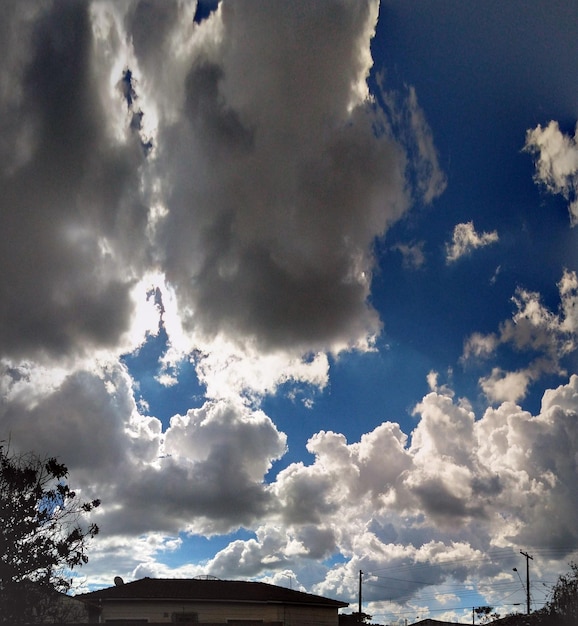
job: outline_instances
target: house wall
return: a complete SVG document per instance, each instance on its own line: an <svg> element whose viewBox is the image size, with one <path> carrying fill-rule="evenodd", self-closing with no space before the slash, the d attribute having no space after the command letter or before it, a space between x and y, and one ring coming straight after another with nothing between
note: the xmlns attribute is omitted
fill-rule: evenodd
<svg viewBox="0 0 578 626"><path fill-rule="evenodd" d="M113 620L146 619L150 622L169 623L173 622L173 614L194 613L198 614L198 622L208 624L221 624L236 620L253 620L267 622L280 622L285 626L337 626L338 622L337 609L333 608L298 606L278 604L242 603L210 603L174 601L117 601L103 603L101 617L101 623Z"/></svg>
<svg viewBox="0 0 578 626"><path fill-rule="evenodd" d="M279 617L283 622L284 626L338 626L338 613L337 608L308 606L293 606L289 605L284 608L283 615Z"/></svg>

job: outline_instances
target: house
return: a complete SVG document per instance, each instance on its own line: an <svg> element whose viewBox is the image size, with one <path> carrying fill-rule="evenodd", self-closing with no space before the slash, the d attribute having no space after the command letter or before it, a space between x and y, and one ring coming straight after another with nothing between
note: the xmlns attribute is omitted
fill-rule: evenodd
<svg viewBox="0 0 578 626"><path fill-rule="evenodd" d="M115 586L76 596L89 606L90 621L94 623L175 623L200 625L271 626L338 626L338 610L349 605L344 602L260 582L218 580L210 578L192 579L156 579L147 577L126 584L117 578Z"/></svg>

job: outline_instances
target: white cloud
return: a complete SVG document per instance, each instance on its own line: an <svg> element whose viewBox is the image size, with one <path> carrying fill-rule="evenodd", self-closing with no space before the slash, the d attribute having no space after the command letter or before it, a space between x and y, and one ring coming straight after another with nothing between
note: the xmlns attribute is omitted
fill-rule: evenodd
<svg viewBox="0 0 578 626"><path fill-rule="evenodd" d="M400 562L415 562L417 545L422 558L432 569L431 584L458 575L464 578L480 567L487 573L499 574L501 565L484 564L487 552L496 546L537 545L573 546L576 539L572 526L572 508L578 504L569 487L575 467L574 455L560 457L555 450L571 448L578 434L578 377L573 376L567 384L545 394L542 412L535 417L506 402L497 409L488 409L480 419L445 395L429 393L417 407L421 420L411 436L411 446L407 447L394 425L383 425L357 443L348 445L342 435L321 432L310 441L310 448L317 456L311 466L293 465L279 475L274 487L285 513L288 501L293 503L292 516L287 519L292 529L313 523L332 527L340 552L353 558L329 571L319 590L334 595L353 590L356 571L361 567L368 572ZM462 572L434 568L436 563L451 562L453 550L463 553ZM560 511L552 528L546 528L552 510ZM305 502L300 514L295 504ZM375 456L371 453L373 443L378 444ZM407 587L403 593L412 593L412 587Z"/></svg>
<svg viewBox="0 0 578 626"><path fill-rule="evenodd" d="M545 394L541 413L534 417L512 404L506 404L495 410L489 409L477 426L480 436L480 451L498 474L505 489L501 495L510 498L509 506L500 498L504 513L509 512L510 532L522 542L527 541L530 546L541 540L547 545L559 547L575 545L575 537L569 517L571 508L576 506L570 475L575 470L576 458L567 452L576 444L577 395L578 377L571 376L569 383ZM551 516L550 511L556 511L556 516Z"/></svg>
<svg viewBox="0 0 578 626"><path fill-rule="evenodd" d="M446 395L450 398L454 396L454 392L452 388L447 384L439 385L439 374L436 370L431 370L426 377L429 389L441 395ZM448 371L448 375L450 378L453 372L451 368Z"/></svg>
<svg viewBox="0 0 578 626"><path fill-rule="evenodd" d="M3 394L0 410L3 437L10 437L14 449L58 456L68 465L74 481L73 487L99 498L104 502L98 511L99 523L109 536L150 532L173 533L186 529L209 533L226 531L244 524L250 525L267 510L270 499L264 481L273 461L285 454L286 438L263 412L250 410L238 400L207 403L200 409L192 409L184 416L174 416L164 435L159 419L139 415L132 393L132 381L123 367L106 366L99 371L69 374L55 384L50 380L44 389L36 388L38 377L27 377L25 371L5 367L2 379Z"/></svg>
<svg viewBox="0 0 578 626"><path fill-rule="evenodd" d="M107 366L94 372L82 371L67 375L56 383L49 380L43 388L38 386L37 370L33 368L34 375L29 376L21 369L5 368L3 379L5 392L0 403L0 418L3 433L9 434L15 447L22 451L32 450L41 455L56 456L64 460L80 485L92 489L96 484L107 485L125 469L129 470L137 461L145 463L155 461L159 453L161 426L157 419L139 416L133 397L131 381L125 369L120 366Z"/></svg>
<svg viewBox="0 0 578 626"><path fill-rule="evenodd" d="M460 603L460 597L453 593L441 593L436 595L436 600L439 604L444 605L450 603L456 604Z"/></svg>
<svg viewBox="0 0 578 626"><path fill-rule="evenodd" d="M564 376L566 372L562 364L564 358L575 352L578 345L578 316L576 312L578 308L578 277L575 271L564 270L562 277L558 284L560 303L557 312L551 311L542 303L540 294L519 287L512 299L517 309L510 320L503 322L498 333L483 334L474 332L465 342L461 362L465 363L472 358L487 358L493 355L500 345L509 345L518 352L522 351L537 354L525 367L511 373L499 367L493 367L491 374L480 379L480 384L488 397L493 402L512 401L517 402L525 397L530 384L540 379L541 375L554 373Z"/></svg>
<svg viewBox="0 0 578 626"><path fill-rule="evenodd" d="M501 265L498 265L495 271L490 280L490 284L494 285L494 283L495 285L500 274L502 269Z"/></svg>
<svg viewBox="0 0 578 626"><path fill-rule="evenodd" d="M202 463L215 455L228 459L229 464L238 465L233 459L239 459L238 470L246 474L251 481L261 480L270 468L272 461L282 455L285 450L285 436L277 431L270 419L261 411L251 412L241 404L221 403L208 403L200 409L192 409L184 416L177 415L171 418L171 423L165 434L164 450L167 455ZM217 441L219 450L214 449Z"/></svg>
<svg viewBox="0 0 578 626"><path fill-rule="evenodd" d="M339 597L355 595L355 575L360 568L369 573L411 563L423 563L417 583L409 580L396 586L391 598L408 598L424 586L477 576L496 575L502 564L493 564L488 556L497 546L515 553L517 547L548 546L560 549L578 541L573 521L578 501L571 486L577 469L573 451L578 445L578 376L544 394L541 412L535 417L508 401L477 419L468 406L445 393L429 392L415 409L421 420L408 436L395 423L385 423L351 444L339 433L321 431L309 439L308 449L315 457L311 464L293 463L267 483L271 463L285 453L286 440L264 413L230 401L210 402L181 416L174 417L163 441L158 420L140 417L134 408L129 379L123 369L108 370L99 374L77 374L45 389L46 399L26 408L24 389L4 400L2 422L14 425L13 440L26 449L33 441L48 451L66 454L77 488L96 492L105 500L97 520L104 530L83 573L110 584L107 560L114 553L116 572L126 576L212 574L255 576L290 570L297 580L317 580L316 592ZM178 548L177 532L222 533L239 526L255 530L255 538L234 541L205 563L175 569L164 564L168 552ZM344 563L328 567L317 562L336 554L343 555ZM31 385L9 370L4 375L20 385ZM89 425L93 435L88 439L79 438L76 433ZM367 587L368 601L381 596L378 588ZM60 415L60 424L44 419L48 411Z"/></svg>
<svg viewBox="0 0 578 626"><path fill-rule="evenodd" d="M536 156L535 168L536 166L535 181L544 185L549 192L561 194L569 203L568 207L571 226L578 224L578 200L576 196L578 188L578 125L573 136L562 133L557 121L552 121L544 128L540 125L527 131L525 149Z"/></svg>
<svg viewBox="0 0 578 626"><path fill-rule="evenodd" d="M111 501L122 503L122 508L112 511L108 521L110 533L142 533L156 530L175 533L181 530L206 534L225 533L244 525L249 526L266 513L270 503L270 496L265 487L264 479L273 461L285 453L286 438L263 412L250 410L240 403L222 401L215 403L206 403L201 409L192 409L184 416L174 416L164 438L163 456L153 463L140 464L117 485ZM153 496L155 504L152 510L148 504Z"/></svg>
<svg viewBox="0 0 578 626"><path fill-rule="evenodd" d="M535 378L529 370L522 370L514 372L505 372L500 367L495 367L489 376L481 378L479 383L486 396L493 402L518 402L526 396L530 384Z"/></svg>
<svg viewBox="0 0 578 626"><path fill-rule="evenodd" d="M300 557L308 556L298 539L281 527L269 523L256 529L254 539L238 540L232 542L207 562L206 567L208 572L219 577L226 577L232 570L242 577L260 577L264 571L274 572L277 578L283 575L285 567L289 567L291 563L300 563ZM289 579L281 583L288 587ZM330 543L329 548L334 548L334 544Z"/></svg>
<svg viewBox="0 0 578 626"><path fill-rule="evenodd" d="M128 505L146 492L145 478L168 507L150 523L161 531L189 524L187 502L179 508L177 492L182 480L190 484L190 501L202 502L199 525L237 524L264 508L270 497L262 483L272 461L283 454L285 441L267 416L249 411L247 401L275 391L280 383L297 380L322 389L328 382L328 349L368 348L381 323L368 301L373 265L372 242L409 208L404 151L388 134L376 138L366 79L372 63L370 47L379 3L340 2L330 6L304 2L256 7L251 3L225 3L200 25L193 24L195 2L101 2L3 5L0 65L1 183L0 229L5 236L0 256L1 283L2 423L16 444L63 457L84 489L99 485L118 505L102 506L111 533L132 532L144 522ZM172 344L160 379L173 382L172 366L193 353L198 373L211 401L202 408L177 417L163 436L159 419L140 416L132 394L133 382L118 360L120 353L137 349L147 334L157 334L161 320ZM423 165L436 155L412 91L412 120ZM223 495L217 483L237 490L227 510L217 510ZM145 134L153 139L153 151L147 156L142 144ZM113 475L123 475L123 484L113 485ZM228 465L217 462L221 453L227 453Z"/></svg>
<svg viewBox="0 0 578 626"><path fill-rule="evenodd" d="M446 243L446 263L454 262L462 257L470 254L473 250L490 245L497 242L499 238L497 231L477 233L474 228L474 224L471 222L457 224L454 229L451 243Z"/></svg>
<svg viewBox="0 0 578 626"><path fill-rule="evenodd" d="M247 346L243 350L227 342L215 341L205 344L203 352L197 359L197 371L200 381L206 385L206 394L208 398L220 398L243 395L247 397L257 398L274 393L279 385L289 381L305 383L321 390L326 386L329 376L329 363L326 353L318 353L305 358L288 355L280 351L264 355Z"/></svg>
<svg viewBox="0 0 578 626"><path fill-rule="evenodd" d="M578 276L576 272L565 270L563 274L562 278L558 284L561 300L560 315L560 331L568 333L578 334ZM568 350L572 350L572 344L568 344Z"/></svg>
<svg viewBox="0 0 578 626"><path fill-rule="evenodd" d="M109 536L105 533L100 533L92 542L90 548L90 575L88 579L79 571L78 588L75 584L75 593L91 592L96 587L107 587L112 585L115 576L121 576L126 582L143 576L190 577L203 573L202 566L185 565L180 568L170 568L159 561L180 548L181 540L172 536L155 533L138 536ZM111 555L115 556L111 563Z"/></svg>

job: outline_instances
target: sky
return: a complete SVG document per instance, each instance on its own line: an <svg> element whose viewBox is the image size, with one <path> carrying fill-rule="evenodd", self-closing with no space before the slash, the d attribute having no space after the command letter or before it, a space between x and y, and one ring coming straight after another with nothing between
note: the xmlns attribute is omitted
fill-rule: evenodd
<svg viewBox="0 0 578 626"><path fill-rule="evenodd" d="M0 436L13 449L58 457L69 468L70 485L84 498L103 501L91 519L101 528L74 583L81 592L147 576L261 580L342 600L357 611L360 570L363 608L379 624L401 624L429 617L470 623L473 606L492 605L502 614L525 610L526 551L533 609L542 606L559 574L578 556L578 227L578 11L571 1L519 0L464 3L457 0L206 1L180 0L5 1L0 11Z"/></svg>

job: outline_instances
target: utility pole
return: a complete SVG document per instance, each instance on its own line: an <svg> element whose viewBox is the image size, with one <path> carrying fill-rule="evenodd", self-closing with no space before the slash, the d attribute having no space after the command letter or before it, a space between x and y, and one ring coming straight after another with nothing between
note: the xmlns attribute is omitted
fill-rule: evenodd
<svg viewBox="0 0 578 626"><path fill-rule="evenodd" d="M530 589L529 566L529 560L532 559L533 561L533 557L526 552L520 550L520 552L526 559L526 583L527 605L527 614L529 615L531 611L530 602L531 604L530 593Z"/></svg>
<svg viewBox="0 0 578 626"><path fill-rule="evenodd" d="M362 577L363 573L361 569L359 571L359 596L358 617L358 622L361 623L362 621Z"/></svg>

